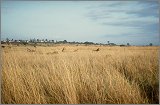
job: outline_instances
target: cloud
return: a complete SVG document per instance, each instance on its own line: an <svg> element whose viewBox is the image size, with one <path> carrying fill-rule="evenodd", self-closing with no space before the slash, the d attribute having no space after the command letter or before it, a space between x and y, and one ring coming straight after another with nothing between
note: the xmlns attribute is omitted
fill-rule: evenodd
<svg viewBox="0 0 160 105"><path fill-rule="evenodd" d="M143 29L149 29L147 28L155 25L157 26L158 22L158 6L157 2L144 2L132 1L128 2L122 1L115 2L117 1L114 1L110 2L106 2L91 9L90 10L87 15L87 17L94 21L99 23L100 24L108 26L113 26L117 27L117 26L122 27L126 27L139 28L142 32L142 28ZM147 30L143 30L145 31ZM150 29L149 31L151 31Z"/></svg>
<svg viewBox="0 0 160 105"><path fill-rule="evenodd" d="M87 15L89 18L98 19L100 19L108 17L113 17L112 14L117 14L118 18L120 18L122 17L118 14L125 14L127 16L132 15L130 16L146 17L151 16L158 17L158 7L159 5L155 2L138 2L132 1L128 2L124 1L118 1L120 2L115 1L109 2L108 1L96 6L93 6L90 10Z"/></svg>

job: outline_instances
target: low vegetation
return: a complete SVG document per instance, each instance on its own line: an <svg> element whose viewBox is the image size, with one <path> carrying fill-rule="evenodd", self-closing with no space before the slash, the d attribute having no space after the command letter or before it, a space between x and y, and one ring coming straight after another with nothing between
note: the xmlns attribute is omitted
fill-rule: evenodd
<svg viewBox="0 0 160 105"><path fill-rule="evenodd" d="M39 46L35 47L31 46L17 46L5 47L1 48L2 54L2 92L1 98L3 104L144 104L159 103L159 82L158 78L159 74L158 53L158 47L136 47L132 46L128 47L121 47L117 46L113 47L97 46L82 46L66 45L68 46L62 45L61 46L47 47L43 47Z"/></svg>

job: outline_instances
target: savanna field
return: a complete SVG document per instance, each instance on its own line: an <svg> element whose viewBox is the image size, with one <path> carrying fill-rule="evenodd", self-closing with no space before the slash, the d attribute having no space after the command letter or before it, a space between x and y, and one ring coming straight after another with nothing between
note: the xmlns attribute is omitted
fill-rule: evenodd
<svg viewBox="0 0 160 105"><path fill-rule="evenodd" d="M35 47L31 46L8 46L1 48L2 68L1 98L2 104L144 104L159 103L159 61L159 47L152 46L141 47L131 46L127 47L111 46L94 46L58 45L56 46L39 46ZM99 52L95 50L99 48Z"/></svg>

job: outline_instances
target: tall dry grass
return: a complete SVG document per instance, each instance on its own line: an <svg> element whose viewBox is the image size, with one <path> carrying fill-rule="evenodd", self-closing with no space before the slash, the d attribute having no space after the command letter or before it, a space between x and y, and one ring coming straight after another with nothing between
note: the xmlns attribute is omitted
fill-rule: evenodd
<svg viewBox="0 0 160 105"><path fill-rule="evenodd" d="M99 48L95 46L58 46L56 47L38 47L35 49L31 47L20 47L3 48L2 51L2 101L3 104L58 104L108 104L110 103L115 104L124 104L159 103L159 89L158 70L159 72L158 63L158 47L99 47L101 51L95 52L92 50ZM36 51L32 52L27 51L28 48ZM62 52L63 47L66 49ZM78 50L75 52L76 48Z"/></svg>

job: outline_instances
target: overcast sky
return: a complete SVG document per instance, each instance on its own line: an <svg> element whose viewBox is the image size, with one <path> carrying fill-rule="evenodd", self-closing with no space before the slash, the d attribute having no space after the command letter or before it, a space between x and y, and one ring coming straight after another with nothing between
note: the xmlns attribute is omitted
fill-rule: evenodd
<svg viewBox="0 0 160 105"><path fill-rule="evenodd" d="M118 44L124 44L129 43L133 45L145 45L151 43L155 44L159 44L159 14L158 10L159 8L158 2L140 1L74 1L76 2L70 1L7 1L3 1L1 5L1 38L4 39L8 38L19 39L25 39L36 38L42 39L42 38L46 39L61 40L74 41L78 41L82 42L89 41L101 43L107 43L107 41Z"/></svg>

